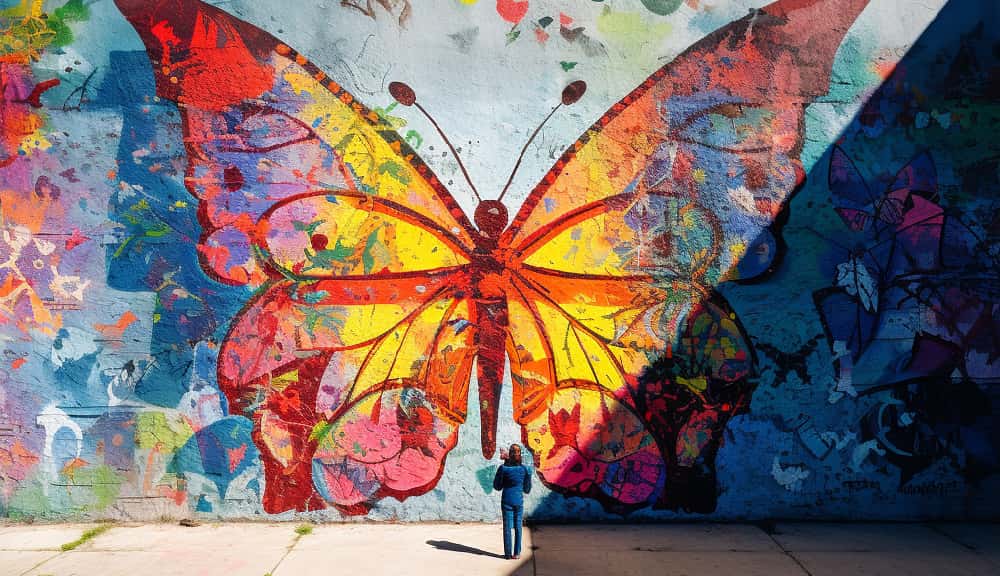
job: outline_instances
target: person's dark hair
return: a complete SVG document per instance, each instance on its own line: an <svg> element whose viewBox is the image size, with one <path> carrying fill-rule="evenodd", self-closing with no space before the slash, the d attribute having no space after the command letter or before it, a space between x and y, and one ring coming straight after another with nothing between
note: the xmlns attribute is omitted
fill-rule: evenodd
<svg viewBox="0 0 1000 576"><path fill-rule="evenodd" d="M519 444L514 443L509 448L505 465L510 466L517 466L522 464L522 450Z"/></svg>

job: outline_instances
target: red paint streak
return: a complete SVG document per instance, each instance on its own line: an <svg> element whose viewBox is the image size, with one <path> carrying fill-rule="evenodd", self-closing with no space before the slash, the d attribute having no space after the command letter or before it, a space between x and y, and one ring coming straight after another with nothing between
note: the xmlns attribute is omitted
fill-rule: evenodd
<svg viewBox="0 0 1000 576"><path fill-rule="evenodd" d="M24 95L33 79L30 67L0 62L0 169L9 165L19 158L18 149L22 140L40 128L44 122L39 116L31 111L29 101L33 92L26 97Z"/></svg>
<svg viewBox="0 0 1000 576"><path fill-rule="evenodd" d="M90 238L86 236L82 235L79 229L74 229L70 237L66 240L65 245L66 250L70 251L82 244L90 240Z"/></svg>
<svg viewBox="0 0 1000 576"><path fill-rule="evenodd" d="M39 83L35 85L31 93L22 101L35 108L41 108L42 104L40 100L41 95L48 90L60 84L60 79L51 79Z"/></svg>
<svg viewBox="0 0 1000 576"><path fill-rule="evenodd" d="M16 439L9 450L0 448L0 473L13 480L18 482L23 481L30 476L32 469L39 463L40 457L25 446L20 439Z"/></svg>
<svg viewBox="0 0 1000 576"><path fill-rule="evenodd" d="M248 446L244 444L237 448L227 448L227 453L229 468L229 472L231 473L235 472L245 455Z"/></svg>
<svg viewBox="0 0 1000 576"><path fill-rule="evenodd" d="M94 328L100 332L106 338L113 340L121 339L125 330L132 324L138 320L137 316L131 311L126 311L117 321L115 324L102 324L100 323L94 324Z"/></svg>

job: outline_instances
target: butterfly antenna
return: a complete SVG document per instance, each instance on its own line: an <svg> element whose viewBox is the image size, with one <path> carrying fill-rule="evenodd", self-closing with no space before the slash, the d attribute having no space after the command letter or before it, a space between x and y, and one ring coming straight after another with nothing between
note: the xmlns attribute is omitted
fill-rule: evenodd
<svg viewBox="0 0 1000 576"><path fill-rule="evenodd" d="M509 177L497 200L501 201L509 189L516 174L523 160L525 154L528 148L550 118L564 105L568 106L573 104L579 100L584 94L587 88L586 84L583 80L578 80L567 85L562 92L561 102L554 107L533 132L521 150L515 165L511 172Z"/></svg>
<svg viewBox="0 0 1000 576"><path fill-rule="evenodd" d="M417 102L415 93L409 85L401 82L391 82L389 85L389 92L397 102L405 106L415 106L433 126L451 151L466 181L470 187L478 202L482 201L480 196L456 150L440 127L430 114Z"/></svg>

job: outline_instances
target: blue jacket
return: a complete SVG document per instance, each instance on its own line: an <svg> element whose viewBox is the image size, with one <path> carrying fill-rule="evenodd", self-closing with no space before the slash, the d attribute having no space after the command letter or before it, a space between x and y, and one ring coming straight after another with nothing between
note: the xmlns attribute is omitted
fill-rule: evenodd
<svg viewBox="0 0 1000 576"><path fill-rule="evenodd" d="M531 489L531 473L525 466L521 465L511 466L501 465L497 470L494 480L493 486L495 490L502 490L501 505L523 506L523 494L529 493Z"/></svg>

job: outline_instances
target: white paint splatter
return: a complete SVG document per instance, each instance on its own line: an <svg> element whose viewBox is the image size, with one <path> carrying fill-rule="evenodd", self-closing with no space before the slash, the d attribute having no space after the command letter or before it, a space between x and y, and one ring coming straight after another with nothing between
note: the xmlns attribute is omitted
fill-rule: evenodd
<svg viewBox="0 0 1000 576"><path fill-rule="evenodd" d="M778 455L773 458L771 474L779 484L789 491L793 492L797 492L801 490L803 481L812 473L802 466L794 466L782 467Z"/></svg>
<svg viewBox="0 0 1000 576"><path fill-rule="evenodd" d="M851 467L854 472L859 473L863 472L863 465L872 452L880 456L884 456L886 454L885 450L879 447L876 440L870 440L856 446L852 454L851 463Z"/></svg>

